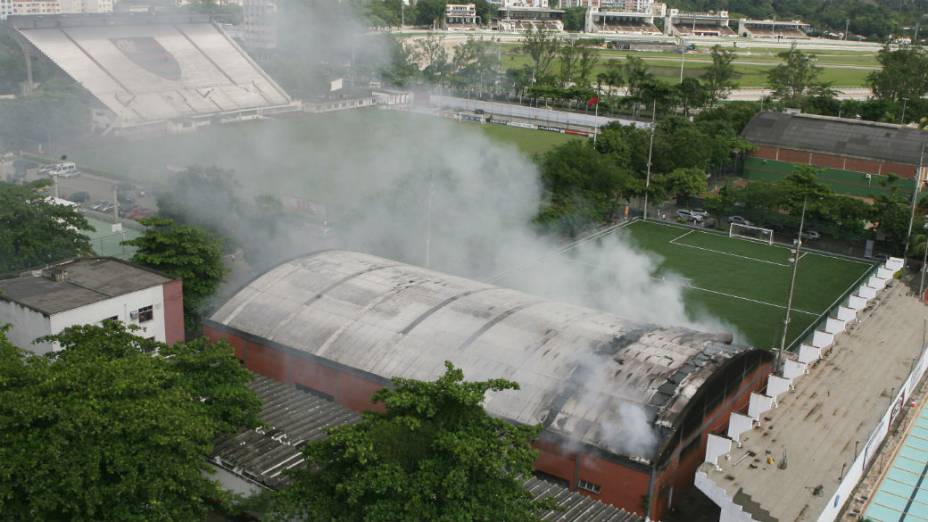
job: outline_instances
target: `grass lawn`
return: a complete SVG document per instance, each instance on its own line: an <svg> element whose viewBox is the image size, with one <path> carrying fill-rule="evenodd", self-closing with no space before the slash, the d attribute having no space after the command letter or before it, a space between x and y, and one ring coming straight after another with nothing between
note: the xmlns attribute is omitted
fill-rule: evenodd
<svg viewBox="0 0 928 522"><path fill-rule="evenodd" d="M167 168L184 168L190 165L214 165L237 170L265 170L285 163L289 160L277 154L266 158L270 151L293 151L286 154L290 158L299 158L301 150L325 149L327 143L345 136L355 136L359 144L383 134L397 134L416 141L416 132L445 132L454 137L454 132L482 133L494 142L513 145L530 157L577 137L545 131L503 126L456 122L427 115L379 109L361 109L319 114L309 114L287 119L254 121L208 127L191 134L164 136L142 141L125 141L119 140L56 153L67 154L82 166L118 176L138 179L154 175L163 176Z"/></svg>
<svg viewBox="0 0 928 522"><path fill-rule="evenodd" d="M846 53L828 52L820 54L816 53L819 58L818 64L823 67L821 79L832 84L836 87L864 87L868 74L879 65L873 53ZM605 71L607 62L611 60L624 60L627 55L636 56L644 60L653 74L658 78L672 83L679 80L681 55L670 52L639 52L604 50L600 54L600 60L592 74L593 79L599 73ZM739 86L743 88L760 88L766 86L768 70L782 62L773 50L753 49L749 51L740 51L734 67L740 75ZM684 77L700 77L709 66L711 59L706 49L701 51L688 53L684 67ZM503 68L517 68L530 63L530 58L520 52L516 46L509 46L503 60ZM557 71L560 66L558 59L552 64L552 70Z"/></svg>
<svg viewBox="0 0 928 522"><path fill-rule="evenodd" d="M572 140L586 139L578 136L562 134L553 132L490 124L483 125L476 123L461 123L477 132L481 132L493 141L512 144L529 155L541 154L557 146Z"/></svg>
<svg viewBox="0 0 928 522"><path fill-rule="evenodd" d="M779 347L791 272L788 247L730 238L723 234L660 223L636 221L618 231L641 249L659 256L662 260L656 271L657 278L669 273L679 274L689 282L685 297L689 312L705 311L735 326L750 344L758 348ZM801 257L787 344L792 345L809 333L811 329L871 268L871 263L809 252Z"/></svg>

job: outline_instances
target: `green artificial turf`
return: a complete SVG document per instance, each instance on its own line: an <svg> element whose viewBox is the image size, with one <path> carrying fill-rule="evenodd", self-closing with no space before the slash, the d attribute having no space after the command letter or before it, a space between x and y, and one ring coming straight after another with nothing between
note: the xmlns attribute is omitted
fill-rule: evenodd
<svg viewBox="0 0 928 522"><path fill-rule="evenodd" d="M660 262L655 271L655 277L665 277L672 273L683 277L687 282L685 298L689 313L706 312L734 326L748 343L759 348L779 347L791 274L790 251L786 246L731 238L723 234L660 223L637 221L619 231L641 250L658 255ZM871 263L806 251L800 261L787 346L797 345L845 296L871 269Z"/></svg>

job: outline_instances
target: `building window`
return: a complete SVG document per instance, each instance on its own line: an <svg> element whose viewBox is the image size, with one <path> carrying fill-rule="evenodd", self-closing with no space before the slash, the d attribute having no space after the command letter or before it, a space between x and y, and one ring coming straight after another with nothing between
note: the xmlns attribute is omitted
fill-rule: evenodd
<svg viewBox="0 0 928 522"><path fill-rule="evenodd" d="M142 323L150 321L153 319L153 307L154 306L150 305L145 307L140 308L137 312L137 319L139 323Z"/></svg>
<svg viewBox="0 0 928 522"><path fill-rule="evenodd" d="M601 486L584 480L580 479L577 485L578 488L595 494L599 494L601 490Z"/></svg>
<svg viewBox="0 0 928 522"><path fill-rule="evenodd" d="M110 321L117 321L119 320L118 316L113 316L105 318L99 322L104 323Z"/></svg>

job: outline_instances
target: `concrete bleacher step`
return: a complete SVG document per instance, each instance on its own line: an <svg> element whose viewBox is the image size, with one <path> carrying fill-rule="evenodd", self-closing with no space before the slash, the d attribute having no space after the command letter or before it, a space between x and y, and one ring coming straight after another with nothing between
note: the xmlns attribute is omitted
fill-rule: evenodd
<svg viewBox="0 0 928 522"><path fill-rule="evenodd" d="M778 522L778 520L774 517L749 495L739 488L733 497L733 501L738 505L755 520L758 522Z"/></svg>

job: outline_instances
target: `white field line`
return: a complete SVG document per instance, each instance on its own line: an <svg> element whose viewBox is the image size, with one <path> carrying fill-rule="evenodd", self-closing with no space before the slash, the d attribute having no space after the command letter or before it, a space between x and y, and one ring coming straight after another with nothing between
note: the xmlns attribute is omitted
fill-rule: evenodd
<svg viewBox="0 0 928 522"><path fill-rule="evenodd" d="M676 243L675 241L688 234L684 234L684 235L669 241L669 243L678 246L692 248L717 254L740 258L757 262L769 264L782 267L789 267L792 265L770 261L751 257L713 249L682 243Z"/></svg>
<svg viewBox="0 0 928 522"><path fill-rule="evenodd" d="M708 289L695 286L681 281L681 285L687 288L731 298L782 309L786 309L786 306L732 294ZM822 315L793 307L791 311L818 317ZM593 268L601 268L602 265L580 261L575 261L581 265ZM663 282L666 278L652 276L652 279Z"/></svg>
<svg viewBox="0 0 928 522"><path fill-rule="evenodd" d="M859 284L864 277L870 273L869 269L863 272L848 288L846 291L839 295L832 304L825 308L821 314L818 314L818 318L820 319L840 301L844 297L848 294L848 290L852 289ZM797 336L792 341L789 346L790 347L799 339L803 338L807 334L810 329L818 323L818 321L816 321L811 324Z"/></svg>
<svg viewBox="0 0 928 522"><path fill-rule="evenodd" d="M678 236L671 240L670 241L671 244L674 244L674 242L683 238L695 232L695 230L690 230Z"/></svg>

